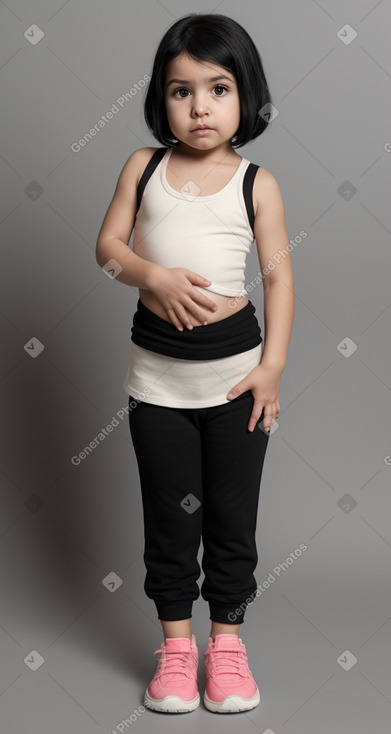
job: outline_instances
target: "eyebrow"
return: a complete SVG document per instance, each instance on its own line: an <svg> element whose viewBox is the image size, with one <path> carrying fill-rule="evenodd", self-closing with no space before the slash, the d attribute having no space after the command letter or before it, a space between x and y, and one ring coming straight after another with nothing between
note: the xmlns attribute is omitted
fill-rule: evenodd
<svg viewBox="0 0 391 734"><path fill-rule="evenodd" d="M233 80L232 80L228 77L224 75L217 75L219 76L212 77L207 80L209 82L219 81L220 80L225 79L233 83ZM174 83L185 84L190 84L192 83L187 80L183 80L175 78L173 79L172 79L166 84L166 88L170 85Z"/></svg>

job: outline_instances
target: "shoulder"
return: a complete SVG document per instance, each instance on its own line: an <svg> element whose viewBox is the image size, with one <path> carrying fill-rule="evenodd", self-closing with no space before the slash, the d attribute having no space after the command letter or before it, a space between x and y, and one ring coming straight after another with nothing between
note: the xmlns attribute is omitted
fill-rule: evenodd
<svg viewBox="0 0 391 734"><path fill-rule="evenodd" d="M278 182L275 176L265 168L259 167L254 178L253 189L253 193L254 213L255 217L262 211L264 207L268 207L282 203L282 197Z"/></svg>
<svg viewBox="0 0 391 734"><path fill-rule="evenodd" d="M137 187L144 170L155 151L159 149L156 147L145 147L136 150L129 156L122 169L121 174L121 178L126 181L129 180L135 181Z"/></svg>

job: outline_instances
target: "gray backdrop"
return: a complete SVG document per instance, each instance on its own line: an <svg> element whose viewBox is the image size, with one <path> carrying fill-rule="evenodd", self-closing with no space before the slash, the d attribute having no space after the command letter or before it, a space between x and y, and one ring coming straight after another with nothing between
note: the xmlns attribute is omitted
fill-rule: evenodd
<svg viewBox="0 0 391 734"><path fill-rule="evenodd" d="M247 646L250 666L261 690L261 706L239 716L242 730L264 734L388 733L391 715L390 516L391 437L390 396L390 231L389 206L391 150L390 109L391 74L389 1L368 0L224 1L214 5L166 0L99 2L8 0L0 3L1 197L2 328L1 393L2 436L0 670L0 731L9 734L95 734L136 730L171 732L172 726L237 731L238 717L220 719L202 707L184 719L143 710L143 693L156 668L153 653L164 639L154 605L144 594L143 533L139 478L126 415L127 396L122 387L130 350L130 330L139 292L105 276L95 261L95 241L122 166L134 149L159 144L147 131L142 111L145 88L136 89L151 70L155 50L167 27L191 11L223 13L237 20L249 31L260 51L278 113L267 133L237 152L275 174L284 198L295 280L296 302L295 321L280 393L281 414L269 444L263 475L257 533L259 556L256 578L261 592L247 611L241 635ZM203 655L210 629L208 606L200 597L193 607L193 626L200 652L200 693L204 687ZM250 295L263 330L263 293L260 285ZM259 267L255 245L248 260L246 284L257 274ZM78 143L103 117L107 121L86 145ZM85 459L74 460L96 437L96 443Z"/></svg>

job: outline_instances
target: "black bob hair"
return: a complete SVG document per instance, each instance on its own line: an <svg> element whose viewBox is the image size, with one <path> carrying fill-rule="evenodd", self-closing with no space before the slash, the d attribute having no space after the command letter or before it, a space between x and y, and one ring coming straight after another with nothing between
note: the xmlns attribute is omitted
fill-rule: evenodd
<svg viewBox="0 0 391 734"><path fill-rule="evenodd" d="M155 55L151 77L144 103L144 115L147 125L157 140L165 146L174 147L179 144L169 127L165 109L164 92L165 75L167 64L181 53L185 53L197 60L214 62L234 74L237 83L240 102L240 125L231 141L235 149L260 136L265 130L270 122L258 113L264 105L272 102L259 53L253 41L245 29L233 19L219 14L199 14L193 13L178 20L170 27L161 40Z"/></svg>

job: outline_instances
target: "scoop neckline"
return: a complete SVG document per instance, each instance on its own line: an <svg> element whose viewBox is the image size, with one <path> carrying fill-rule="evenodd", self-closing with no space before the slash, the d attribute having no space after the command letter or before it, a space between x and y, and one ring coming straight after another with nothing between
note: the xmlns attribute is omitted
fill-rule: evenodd
<svg viewBox="0 0 391 734"><path fill-rule="evenodd" d="M168 182L166 176L166 169L169 159L174 148L168 149L162 160L160 175L161 182L166 191L172 195L183 200L189 200L186 196L179 191L175 190ZM204 201L211 200L220 196L226 192L234 183L240 174L244 164L249 162L244 158L242 156L240 164L231 178L223 188L213 194L204 196L196 196L190 200L199 201Z"/></svg>

